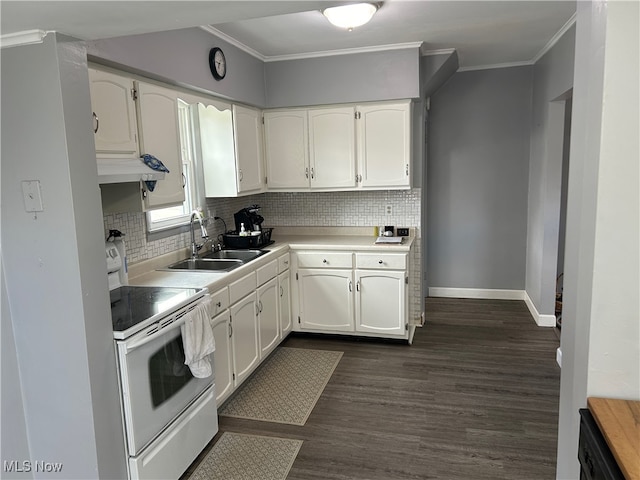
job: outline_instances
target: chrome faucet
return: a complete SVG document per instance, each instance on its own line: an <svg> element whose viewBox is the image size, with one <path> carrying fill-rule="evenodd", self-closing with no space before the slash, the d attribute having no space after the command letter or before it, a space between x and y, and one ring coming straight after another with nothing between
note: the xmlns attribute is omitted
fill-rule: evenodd
<svg viewBox="0 0 640 480"><path fill-rule="evenodd" d="M208 234L203 222L204 222L202 215L199 210L193 210L191 214L190 221L190 230L191 248L191 252L192 258L198 258L198 251L205 245L208 240ZM202 237L204 241L202 244L197 244L195 240L194 227L194 220L197 218L200 225L201 233Z"/></svg>

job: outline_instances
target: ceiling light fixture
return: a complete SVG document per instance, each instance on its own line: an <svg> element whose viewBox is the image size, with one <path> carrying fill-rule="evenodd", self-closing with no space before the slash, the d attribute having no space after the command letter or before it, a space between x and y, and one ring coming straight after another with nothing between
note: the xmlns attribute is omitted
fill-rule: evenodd
<svg viewBox="0 0 640 480"><path fill-rule="evenodd" d="M371 3L359 3L327 8L322 11L323 15L335 26L351 31L356 27L363 25L370 21L377 10L378 6Z"/></svg>

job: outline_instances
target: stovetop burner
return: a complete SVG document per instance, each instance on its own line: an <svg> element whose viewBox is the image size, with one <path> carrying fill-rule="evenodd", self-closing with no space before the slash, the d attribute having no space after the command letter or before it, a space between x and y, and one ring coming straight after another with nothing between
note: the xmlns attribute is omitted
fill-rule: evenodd
<svg viewBox="0 0 640 480"><path fill-rule="evenodd" d="M122 286L110 291L111 311L114 337L118 339L126 338L163 317L167 314L190 303L205 293L203 288L186 288L143 286Z"/></svg>

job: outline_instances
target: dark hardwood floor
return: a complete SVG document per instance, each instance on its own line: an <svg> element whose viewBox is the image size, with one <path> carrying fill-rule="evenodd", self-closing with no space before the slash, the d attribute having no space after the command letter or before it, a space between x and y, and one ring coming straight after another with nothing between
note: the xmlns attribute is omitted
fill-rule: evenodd
<svg viewBox="0 0 640 480"><path fill-rule="evenodd" d="M555 478L559 386L560 369L554 360L559 341L554 329L537 327L523 302L429 298L426 303L427 324L417 331L412 345L349 338L293 335L284 342L284 346L344 351L344 355L307 422L303 427L220 417L220 432L227 431L301 439L304 443L289 474L288 479L374 479L387 480L420 479L466 480L477 479L541 480Z"/></svg>

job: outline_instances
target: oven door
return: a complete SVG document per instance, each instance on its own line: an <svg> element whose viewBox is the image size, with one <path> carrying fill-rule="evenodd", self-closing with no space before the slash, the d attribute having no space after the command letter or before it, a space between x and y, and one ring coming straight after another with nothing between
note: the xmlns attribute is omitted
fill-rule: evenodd
<svg viewBox="0 0 640 480"><path fill-rule="evenodd" d="M184 321L179 312L172 315L172 319L164 319L127 339L116 342L118 353L126 432L129 454L135 456L158 435L184 410L202 394L213 382L213 376L201 379L193 377L188 366L184 364L185 359L181 331ZM160 324L165 326L159 329Z"/></svg>

